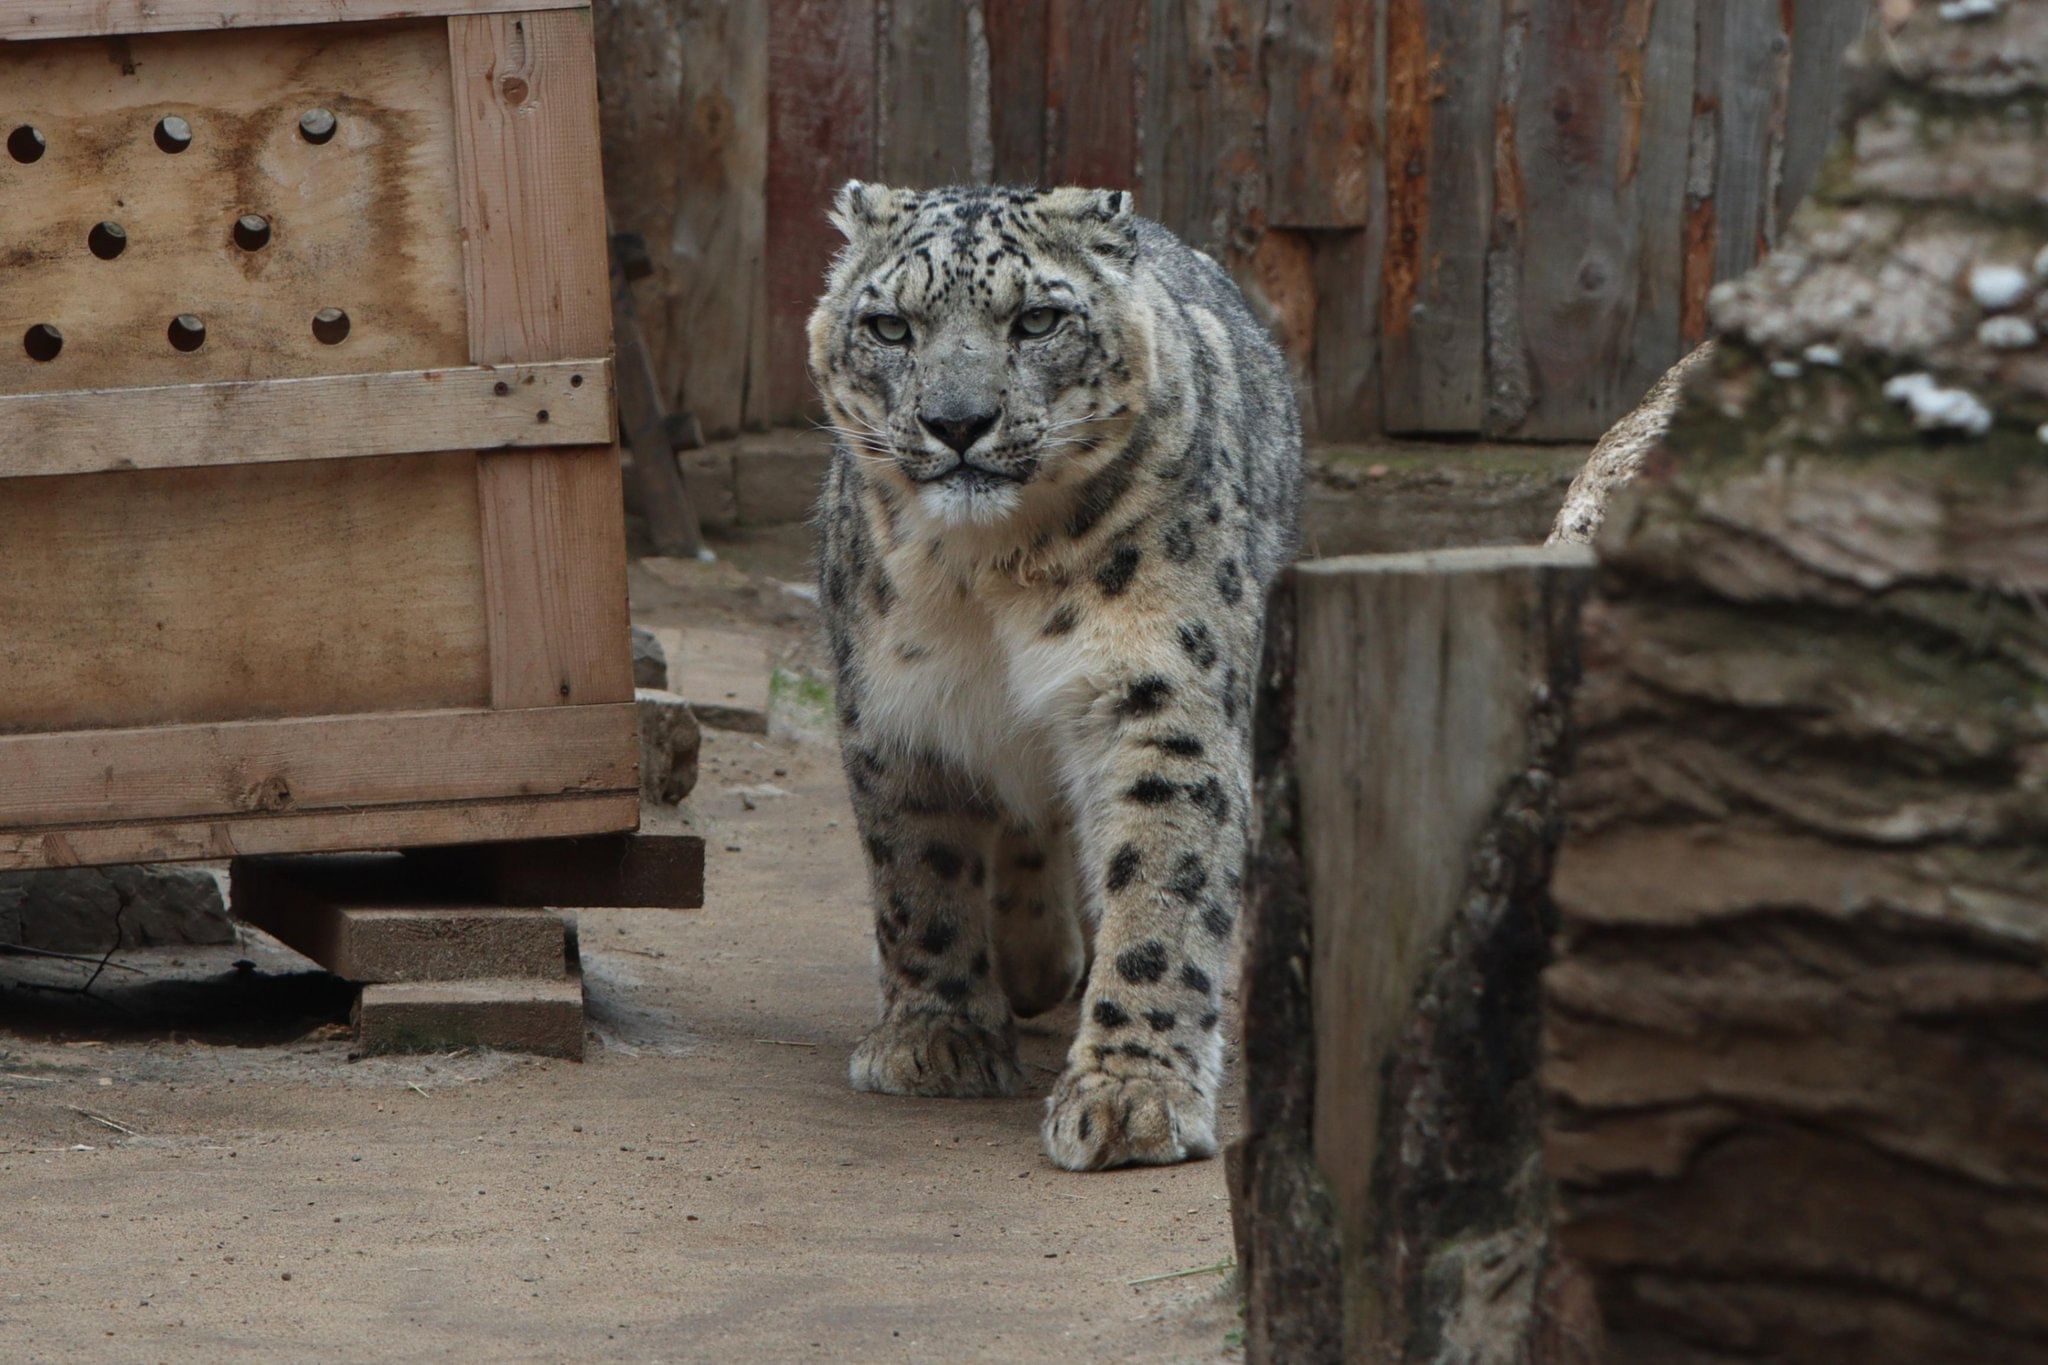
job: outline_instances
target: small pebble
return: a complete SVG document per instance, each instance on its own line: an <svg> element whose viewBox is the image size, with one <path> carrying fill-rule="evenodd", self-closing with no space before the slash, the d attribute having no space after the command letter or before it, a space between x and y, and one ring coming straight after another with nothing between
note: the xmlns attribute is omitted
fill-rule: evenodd
<svg viewBox="0 0 2048 1365"><path fill-rule="evenodd" d="M1988 310L1997 311L2009 308L2021 301L2028 289L2027 274L2016 267L2002 264L1981 264L1972 268L1969 277L1969 288L1972 296L1980 306Z"/></svg>
<svg viewBox="0 0 2048 1365"><path fill-rule="evenodd" d="M1798 377L1803 373L1803 369L1799 362L1788 359L1777 359L1770 362L1769 367L1770 373L1774 376L1781 379L1793 379Z"/></svg>
<svg viewBox="0 0 2048 1365"><path fill-rule="evenodd" d="M1944 22L1976 22L1996 16L2003 8L2004 0L1945 0L1938 8L1938 15Z"/></svg>
<svg viewBox="0 0 2048 1365"><path fill-rule="evenodd" d="M2010 315L2002 315L1985 319L1977 328L1977 338L1983 344L1994 349L2009 350L2025 349L2034 345L2039 338L2035 325L2023 318Z"/></svg>
<svg viewBox="0 0 2048 1365"><path fill-rule="evenodd" d="M1815 343L1807 347L1803 353L1804 358L1808 364L1819 367L1836 367L1842 364L1843 356L1838 347L1824 343Z"/></svg>

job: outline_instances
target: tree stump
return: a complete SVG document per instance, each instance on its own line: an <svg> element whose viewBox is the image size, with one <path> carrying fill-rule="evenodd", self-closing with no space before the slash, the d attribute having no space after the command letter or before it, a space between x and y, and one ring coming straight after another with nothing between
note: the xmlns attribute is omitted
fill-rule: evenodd
<svg viewBox="0 0 2048 1365"><path fill-rule="evenodd" d="M1243 982L1246 1135L1234 1155L1233 1192L1248 1307L1247 1358L1257 1361L1439 1360L1525 1362L1573 1358L1547 1346L1548 1190L1539 1161L1537 986L1552 920L1544 884L1559 831L1555 789L1565 755L1564 705L1576 671L1577 606L1592 563L1584 549L1493 549L1339 559L1297 566L1281 579L1271 603L1255 745L1258 826Z"/></svg>
<svg viewBox="0 0 2048 1365"><path fill-rule="evenodd" d="M1720 343L1675 414L1665 446L1610 515L1586 623L1576 773L1564 790L1570 829L1553 881L1562 935L1545 983L1544 1077L1560 1245L1590 1278L1615 1362L2011 1362L2048 1360L2048 615L2048 201L2048 4L1885 0L1881 26L1854 61L1849 131L1774 257L1712 301Z"/></svg>

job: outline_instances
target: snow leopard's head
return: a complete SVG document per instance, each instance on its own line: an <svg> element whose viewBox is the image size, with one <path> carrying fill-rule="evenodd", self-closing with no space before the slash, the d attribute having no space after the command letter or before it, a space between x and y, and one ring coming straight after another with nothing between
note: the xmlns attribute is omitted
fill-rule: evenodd
<svg viewBox="0 0 2048 1365"><path fill-rule="evenodd" d="M1019 507L1029 486L1066 483L1130 426L1149 381L1150 323L1133 284L1140 237L1128 192L1075 189L958 188L926 191L897 190L854 181L842 188L831 218L848 239L809 323L810 368L843 446L863 460L864 474L910 485L926 512L944 522L999 523Z"/></svg>

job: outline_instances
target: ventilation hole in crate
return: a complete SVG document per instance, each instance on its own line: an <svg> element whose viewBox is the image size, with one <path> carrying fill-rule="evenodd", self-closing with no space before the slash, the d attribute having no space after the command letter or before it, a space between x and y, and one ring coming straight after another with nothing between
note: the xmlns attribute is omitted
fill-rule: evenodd
<svg viewBox="0 0 2048 1365"><path fill-rule="evenodd" d="M173 347L183 353L198 350L206 341L206 327L204 321L194 315L182 314L173 319L168 329L168 338Z"/></svg>
<svg viewBox="0 0 2048 1365"><path fill-rule="evenodd" d="M326 108L317 107L306 110L299 118L299 128L302 138L314 145L323 145L332 139L338 127L335 115Z"/></svg>
<svg viewBox="0 0 2048 1365"><path fill-rule="evenodd" d="M271 226L268 220L260 215L244 215L237 220L232 233L235 244L243 250L253 252L267 245L271 237Z"/></svg>
<svg viewBox="0 0 2048 1365"><path fill-rule="evenodd" d="M100 222L88 234L88 248L100 260L111 260L121 255L128 245L127 234L120 224L110 220Z"/></svg>
<svg viewBox="0 0 2048 1365"><path fill-rule="evenodd" d="M191 144L193 136L189 123L182 117L173 115L162 118L157 124L154 131L154 140L159 149L166 153L175 154L183 152Z"/></svg>
<svg viewBox="0 0 2048 1365"><path fill-rule="evenodd" d="M495 396L503 397L509 395L510 391L510 387L508 383L504 381L498 381L493 386L493 392Z"/></svg>
<svg viewBox="0 0 2048 1365"><path fill-rule="evenodd" d="M545 409L540 409L536 415L537 421L544 424L550 421L550 412Z"/></svg>
<svg viewBox="0 0 2048 1365"><path fill-rule="evenodd" d="M581 387L584 381L584 377L580 374L572 374L570 382L572 388L577 388Z"/></svg>
<svg viewBox="0 0 2048 1365"><path fill-rule="evenodd" d="M55 359L63 347L63 337L58 328L51 323L39 323L28 328L23 337L23 347L28 356L36 362L47 362Z"/></svg>
<svg viewBox="0 0 2048 1365"><path fill-rule="evenodd" d="M320 343L330 345L338 344L349 335L351 324L348 315L341 309L329 307L319 310L314 316L312 323L313 334Z"/></svg>
<svg viewBox="0 0 2048 1365"><path fill-rule="evenodd" d="M31 125L20 125L13 129L7 138L7 150L12 159L19 163L27 164L39 161L46 151L46 142L40 131Z"/></svg>

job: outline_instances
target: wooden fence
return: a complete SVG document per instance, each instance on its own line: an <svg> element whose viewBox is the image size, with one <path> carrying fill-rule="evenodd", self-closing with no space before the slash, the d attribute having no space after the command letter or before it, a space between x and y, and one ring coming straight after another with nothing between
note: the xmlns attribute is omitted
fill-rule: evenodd
<svg viewBox="0 0 2048 1365"><path fill-rule="evenodd" d="M851 176L915 185L955 182L1079 182L1135 189L1143 209L1225 261L1264 310L1295 364L1314 429L1331 438L1395 432L1586 440L1604 430L1704 329L1707 288L1753 263L1813 178L1833 128L1841 52L1863 23L1872 0L764 0L615 0L601 16L607 167L614 217L655 246L660 304L647 320L664 385L712 434L803 419L813 411L800 330L836 241L822 214L833 188Z"/></svg>

